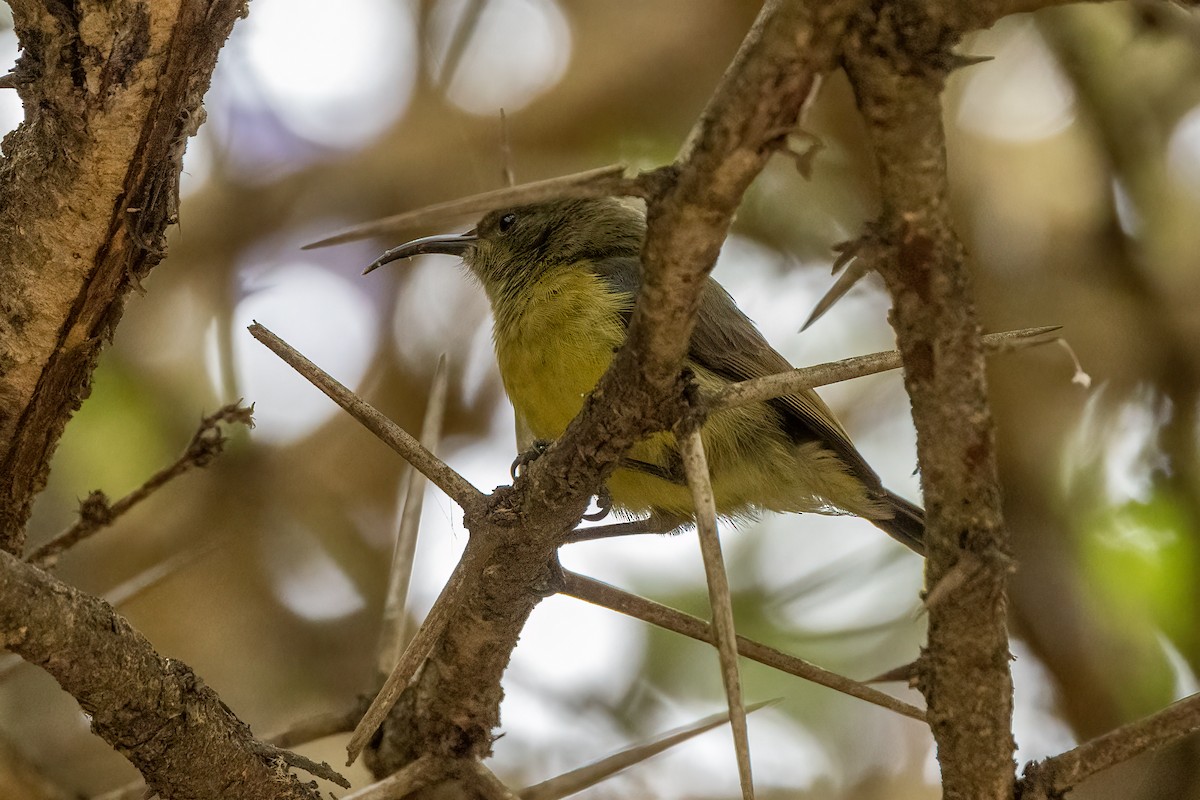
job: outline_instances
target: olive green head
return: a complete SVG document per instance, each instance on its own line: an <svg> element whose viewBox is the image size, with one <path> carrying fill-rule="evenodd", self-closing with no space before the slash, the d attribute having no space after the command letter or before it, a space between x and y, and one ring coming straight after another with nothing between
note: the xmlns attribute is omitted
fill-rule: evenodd
<svg viewBox="0 0 1200 800"><path fill-rule="evenodd" d="M436 253L458 255L493 297L518 292L550 270L574 267L605 258L638 256L645 231L645 220L641 213L610 198L560 200L493 211L484 216L475 228L463 234L425 237L388 251L368 268L368 272L388 262L421 254Z"/></svg>

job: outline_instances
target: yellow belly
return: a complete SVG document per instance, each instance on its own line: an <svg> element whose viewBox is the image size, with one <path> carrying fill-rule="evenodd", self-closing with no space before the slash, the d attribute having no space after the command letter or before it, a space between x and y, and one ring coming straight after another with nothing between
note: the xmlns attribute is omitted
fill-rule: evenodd
<svg viewBox="0 0 1200 800"><path fill-rule="evenodd" d="M506 318L496 320L495 347L502 380L513 406L538 439L553 440L560 436L582 407L584 397L592 390L611 362L615 350L624 340L625 332L619 314L633 304L631 296L608 293L601 279L580 270L563 270L549 274L531 287L525 307Z"/></svg>

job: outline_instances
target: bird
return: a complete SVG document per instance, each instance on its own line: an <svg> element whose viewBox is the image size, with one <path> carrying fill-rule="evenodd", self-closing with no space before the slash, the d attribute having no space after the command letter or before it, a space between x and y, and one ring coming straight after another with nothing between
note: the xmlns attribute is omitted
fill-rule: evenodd
<svg viewBox="0 0 1200 800"><path fill-rule="evenodd" d="M491 211L466 233L428 236L389 249L364 270L364 275L387 263L427 254L457 255L486 293L492 310L494 349L502 382L516 413L538 440L552 441L563 433L622 345L642 279L641 249L647 228L643 212L613 198L559 199ZM924 555L924 512L920 507L885 488L835 416L814 390L806 390L766 401L715 411L700 428L719 516L733 520L754 517L764 511L855 515L867 520L915 552ZM793 366L773 348L718 281L707 277L684 365L702 392L714 393L732 383L790 370ZM623 516L653 520L646 530L667 532L691 524L695 514L676 439L664 430L637 442L607 480L603 491Z"/></svg>

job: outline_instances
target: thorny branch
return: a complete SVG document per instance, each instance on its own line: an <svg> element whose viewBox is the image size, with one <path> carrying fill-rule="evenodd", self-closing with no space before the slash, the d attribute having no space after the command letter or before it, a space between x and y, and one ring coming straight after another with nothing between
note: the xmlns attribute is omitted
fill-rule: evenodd
<svg viewBox="0 0 1200 800"><path fill-rule="evenodd" d="M220 428L220 423L237 424L253 427L253 407L243 407L238 404L229 404L203 419L184 452L174 463L156 473L131 493L110 504L102 491L93 491L81 504L79 520L68 529L33 551L26 559L30 563L43 568L53 567L61 553L112 524L121 516L175 478L195 467L203 468L221 453L227 440Z"/></svg>
<svg viewBox="0 0 1200 800"><path fill-rule="evenodd" d="M1063 753L1040 762L1033 762L1026 766L1023 777L1018 783L1016 796L1021 800L1055 800L1094 774L1125 761L1145 751L1159 747L1200 730L1200 694L1193 694L1148 717L1128 724Z"/></svg>

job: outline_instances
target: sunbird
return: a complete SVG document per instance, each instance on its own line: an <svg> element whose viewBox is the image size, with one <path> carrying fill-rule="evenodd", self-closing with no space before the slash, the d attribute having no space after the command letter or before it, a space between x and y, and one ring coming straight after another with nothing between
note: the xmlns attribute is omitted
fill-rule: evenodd
<svg viewBox="0 0 1200 800"><path fill-rule="evenodd" d="M483 287L492 309L494 347L502 382L516 412L536 438L549 441L561 436L622 345L642 278L641 250L647 227L643 213L613 199L565 199L493 211L466 233L423 237L389 250L365 270L423 254L457 255ZM711 413L700 431L719 515L729 518L751 517L761 511L853 514L868 520L917 553L924 554L924 513L919 507L885 489L832 412L813 390ZM771 346L718 282L707 278L685 363L702 392L714 393L732 383L790 370L792 365ZM653 530L668 531L693 522L695 514L676 441L670 432L658 432L636 443L605 484L613 507L632 517L648 516Z"/></svg>

